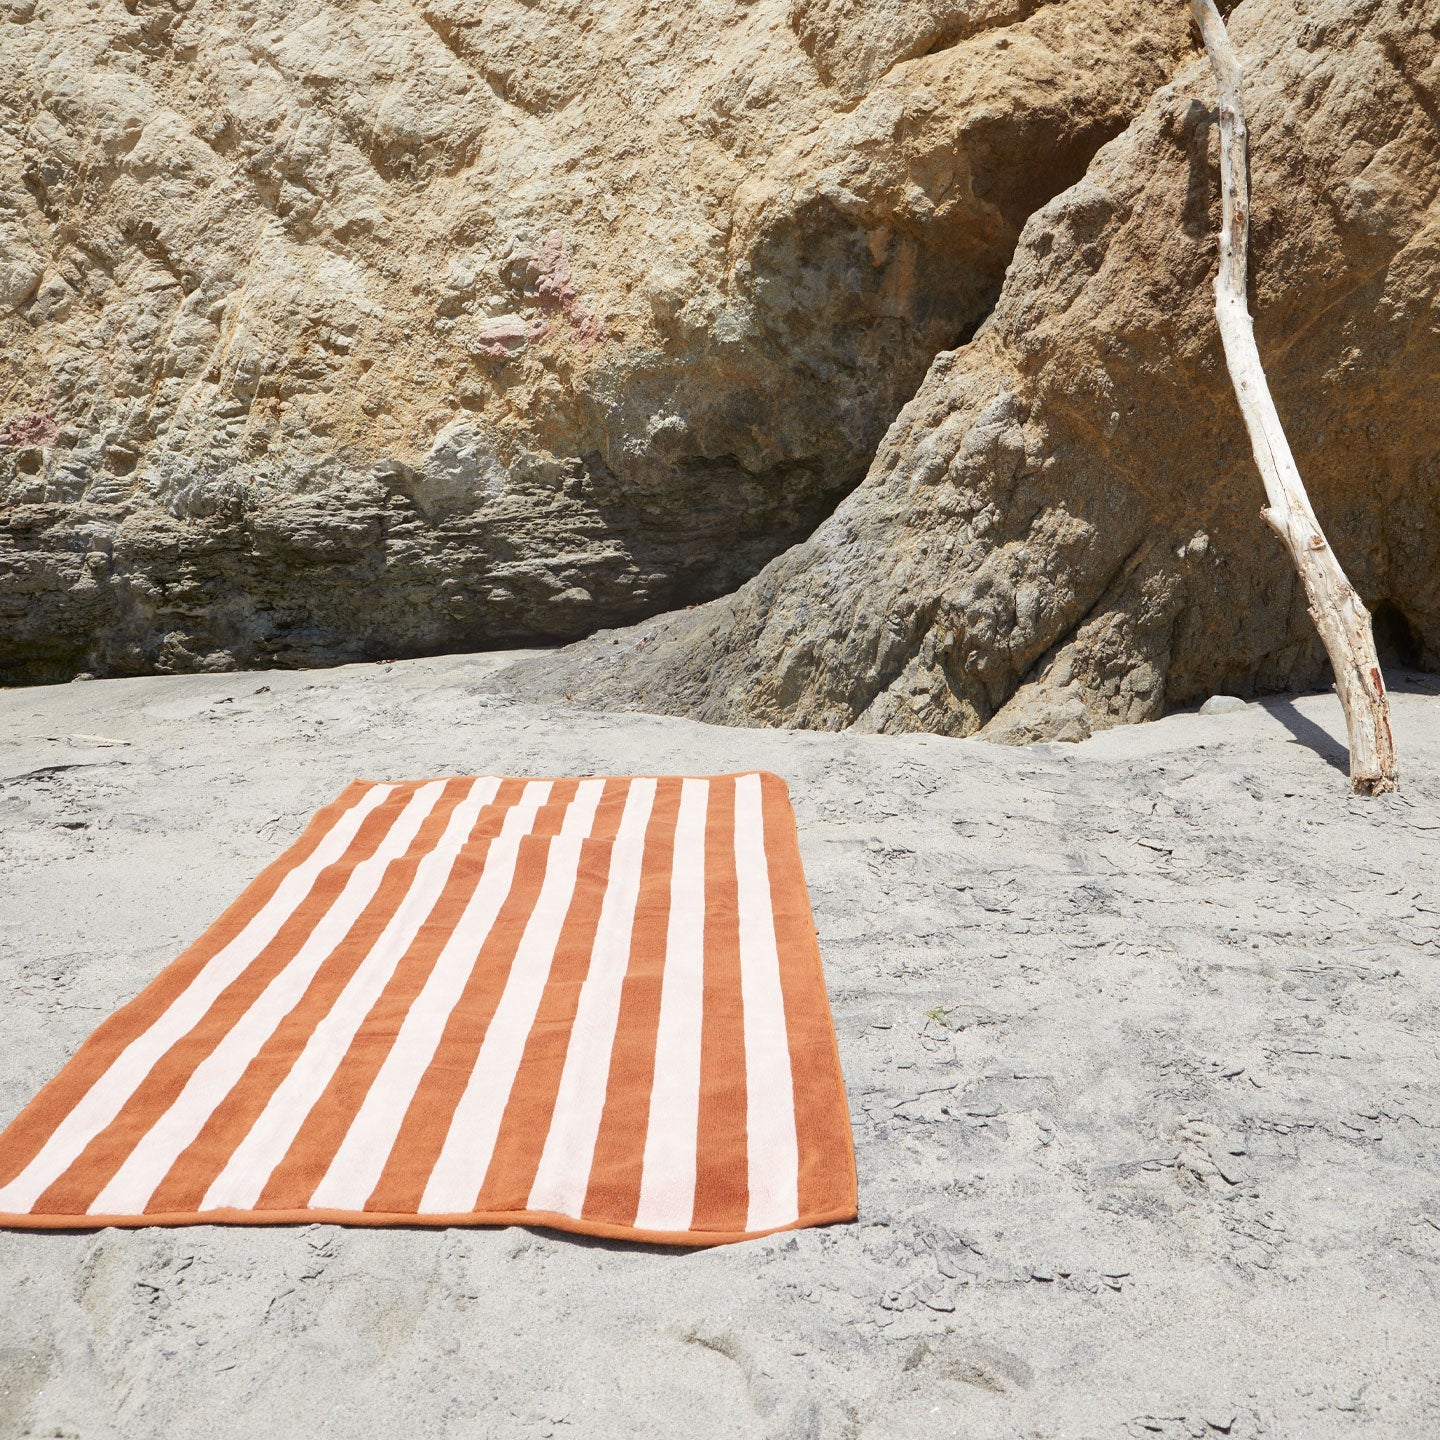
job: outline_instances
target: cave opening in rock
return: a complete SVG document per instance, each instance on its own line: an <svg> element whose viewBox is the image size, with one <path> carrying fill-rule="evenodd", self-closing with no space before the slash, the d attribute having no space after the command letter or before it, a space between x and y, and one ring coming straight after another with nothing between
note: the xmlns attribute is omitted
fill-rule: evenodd
<svg viewBox="0 0 1440 1440"><path fill-rule="evenodd" d="M1404 610L1394 600L1386 598L1375 605L1372 615L1372 624L1377 653L1383 670L1400 669L1412 670L1421 668L1423 646Z"/></svg>

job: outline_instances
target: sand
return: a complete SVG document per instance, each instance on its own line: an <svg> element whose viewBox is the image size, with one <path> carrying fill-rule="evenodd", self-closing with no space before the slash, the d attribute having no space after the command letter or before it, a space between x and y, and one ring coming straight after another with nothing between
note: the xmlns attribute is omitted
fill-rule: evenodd
<svg viewBox="0 0 1440 1440"><path fill-rule="evenodd" d="M1373 802L1348 797L1334 696L1282 700L1109 732L1081 745L1005 749L968 741L751 731L526 705L494 678L502 658L483 655L309 672L124 679L0 693L0 1122L8 1121L105 1015L140 990L352 776L777 770L792 786L859 1146L861 1221L708 1251L675 1253L525 1230L350 1230L334 1226L0 1235L0 1435L104 1437L801 1437L1420 1436L1440 1432L1440 1174L1437 1170L1440 899L1440 698L1419 678L1394 698L1405 791Z"/></svg>

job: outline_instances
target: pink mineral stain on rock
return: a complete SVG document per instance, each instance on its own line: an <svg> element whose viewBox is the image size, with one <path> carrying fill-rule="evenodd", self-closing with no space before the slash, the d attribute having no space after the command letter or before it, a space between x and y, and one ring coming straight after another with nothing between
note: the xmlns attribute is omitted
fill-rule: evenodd
<svg viewBox="0 0 1440 1440"><path fill-rule="evenodd" d="M575 332L582 349L588 349L602 342L605 337L603 321L590 312L573 280L566 256L564 237L552 232L543 242L540 253L529 257L526 264L526 286L542 306L560 311Z"/></svg>
<svg viewBox="0 0 1440 1440"><path fill-rule="evenodd" d="M54 444L59 437L59 425L51 404L51 393L48 387L37 396L32 408L13 417L0 428L0 448L46 447Z"/></svg>
<svg viewBox="0 0 1440 1440"><path fill-rule="evenodd" d="M527 320L522 316L512 314L498 317L484 322L477 328L471 346L472 352L485 358L500 360L510 358L521 351L528 341L541 338L549 332L550 326L541 319Z"/></svg>

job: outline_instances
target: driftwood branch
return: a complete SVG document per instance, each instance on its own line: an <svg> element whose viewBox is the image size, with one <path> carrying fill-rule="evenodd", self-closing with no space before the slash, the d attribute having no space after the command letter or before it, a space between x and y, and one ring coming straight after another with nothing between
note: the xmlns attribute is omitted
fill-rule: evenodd
<svg viewBox="0 0 1440 1440"><path fill-rule="evenodd" d="M1348 728L1352 790L1370 796L1397 789L1398 775L1386 695L1373 638L1371 619L1322 532L1289 447L1263 371L1247 302L1247 261L1249 210L1246 130L1241 97L1241 70L1214 0L1191 0L1192 12L1216 76L1219 101L1220 159L1223 213L1215 291L1216 313L1226 361L1268 498L1264 516L1289 549L1306 590L1310 613L1329 655Z"/></svg>

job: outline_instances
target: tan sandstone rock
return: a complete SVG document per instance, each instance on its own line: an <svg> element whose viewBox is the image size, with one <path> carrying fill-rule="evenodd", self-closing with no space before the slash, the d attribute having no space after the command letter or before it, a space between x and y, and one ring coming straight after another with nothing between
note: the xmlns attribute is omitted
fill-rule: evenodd
<svg viewBox="0 0 1440 1440"><path fill-rule="evenodd" d="M968 346L942 354L883 442L867 478L810 540L783 555L735 595L630 634L604 636L527 669L526 677L588 702L623 703L730 723L980 734L1000 740L1071 739L1224 691L1239 694L1315 685L1326 666L1290 560L1258 515L1264 498L1221 355L1211 304L1218 203L1211 78L1202 58L1160 90L1129 130L1102 150L1083 179L1028 221L996 310ZM1252 308L1276 400L1317 511L1347 570L1374 611L1383 660L1440 665L1440 415L1432 395L1440 364L1440 140L1440 65L1435 6L1382 0L1246 0L1231 17L1246 76L1253 197Z"/></svg>
<svg viewBox="0 0 1440 1440"><path fill-rule="evenodd" d="M876 444L939 350L967 336L990 308L1025 216L1080 175L1099 144L1119 132L1186 50L1184 15L1144 0L816 0L420 1L264 0L4 0L0 33L0 680L335 660L573 635L730 590L817 523L861 477Z"/></svg>

